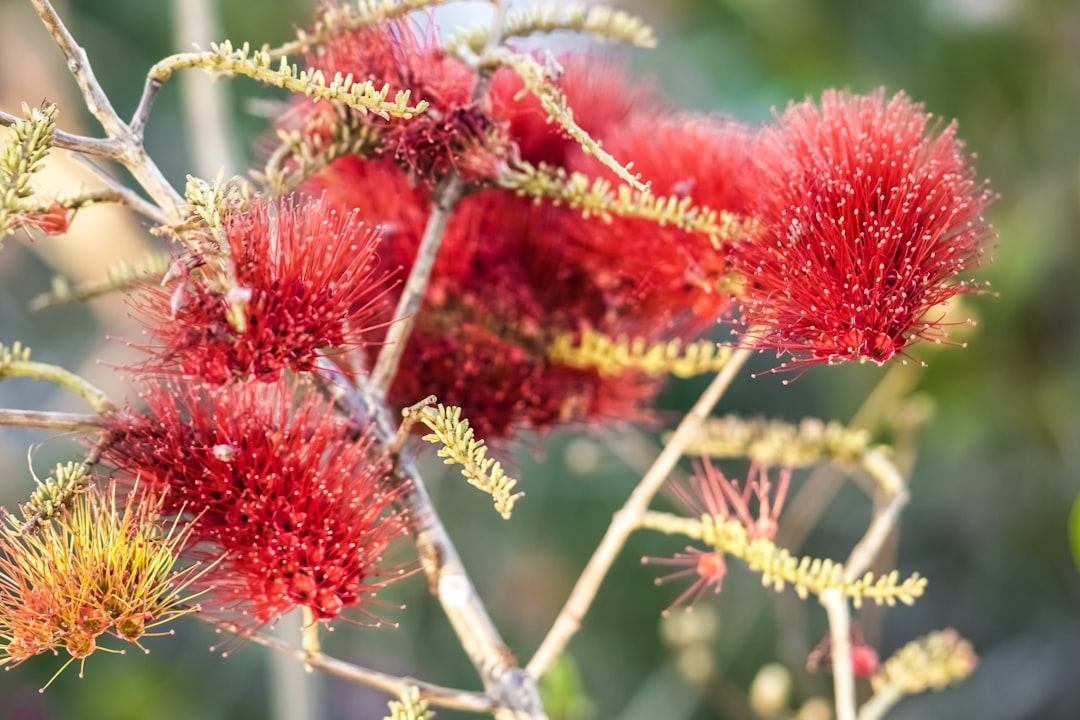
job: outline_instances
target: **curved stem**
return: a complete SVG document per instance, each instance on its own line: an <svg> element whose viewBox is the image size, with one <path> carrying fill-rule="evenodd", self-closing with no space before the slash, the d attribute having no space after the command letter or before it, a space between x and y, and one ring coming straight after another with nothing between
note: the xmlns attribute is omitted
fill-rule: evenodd
<svg viewBox="0 0 1080 720"><path fill-rule="evenodd" d="M399 696L410 687L416 687L423 698L433 705L479 713L489 713L497 709L497 704L489 697L482 694L449 688L406 677L394 676L348 663L320 653L312 653L296 647L278 638L245 632L236 627L222 626L227 630L277 652L293 658L299 662L324 671L330 674L383 690L390 694Z"/></svg>
<svg viewBox="0 0 1080 720"><path fill-rule="evenodd" d="M103 392L80 376L59 366L26 360L28 361L14 361L0 367L0 380L9 377L25 377L48 381L71 390L86 399L96 412L102 413L112 411L115 407Z"/></svg>
<svg viewBox="0 0 1080 720"><path fill-rule="evenodd" d="M751 353L749 348L739 348L732 356L730 361L715 378L678 426L671 438L621 509L615 515L605 534L547 635L526 668L532 678L540 678L563 650L578 629L608 571L631 533L638 525L650 502L677 463L689 441L699 433L701 427Z"/></svg>

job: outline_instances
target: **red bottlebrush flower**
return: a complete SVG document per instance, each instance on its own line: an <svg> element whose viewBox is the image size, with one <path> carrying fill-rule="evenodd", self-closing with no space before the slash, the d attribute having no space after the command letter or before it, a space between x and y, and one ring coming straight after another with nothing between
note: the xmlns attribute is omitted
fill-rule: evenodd
<svg viewBox="0 0 1080 720"><path fill-rule="evenodd" d="M437 35L432 28L423 39L411 23L403 21L364 27L335 37L324 45L316 47L307 58L308 68L328 74L352 75L358 83L370 80L377 87L389 85L391 94L408 89L414 99L429 102L427 110L413 118L384 120L375 116L348 112L348 120L375 132L371 149L373 156L394 159L424 180L433 182L452 170L466 177L492 177L506 150L503 131L490 115L488 105L473 98L477 75L466 64L451 56L439 45ZM340 120L333 105L305 101L297 108L305 127L315 129Z"/></svg>
<svg viewBox="0 0 1080 720"><path fill-rule="evenodd" d="M17 213L13 214L12 218L15 227L21 227L28 230L35 229L49 235L60 235L68 232L74 212L57 203L48 209L37 211Z"/></svg>
<svg viewBox="0 0 1080 720"><path fill-rule="evenodd" d="M956 276L978 265L992 230L981 214L993 197L984 185L977 184L951 124L938 134L927 134L931 116L901 93L887 100L881 89L865 97L830 90L823 95L820 109L809 101L792 105L777 118L777 127L765 131L754 155L761 171L757 179L755 216L761 232L735 248L735 267L746 279L743 313L751 343L795 356L797 363L870 360L880 364L903 351L916 338L939 340L942 332L937 306L955 295L978 287Z"/></svg>
<svg viewBox="0 0 1080 720"><path fill-rule="evenodd" d="M689 324L685 334L697 335L720 319L729 309L732 298L724 283L731 270L729 257L732 238L713 238L702 232L687 232L673 225L616 216L609 221L567 216L567 233L596 256L596 266L616 269L603 274L614 286L605 289L617 301L620 313L630 318L640 317L651 325ZM727 119L671 114L656 117L640 112L604 136L604 148L623 162L633 162L633 170L650 183L652 193L661 197L689 198L697 208L706 208L730 218L736 226L748 211L751 197L744 178L752 168L750 150L752 136L748 128ZM570 169L589 173L598 163L579 149L571 155Z"/></svg>
<svg viewBox="0 0 1080 720"><path fill-rule="evenodd" d="M601 329L612 326L614 315L592 268L580 260L581 251L568 241L563 231L567 209L535 204L506 191L492 190L471 194L460 201L450 219L427 291L388 398L402 408L433 392L444 404L461 406L481 438L503 437L520 428L544 429L559 423L586 419L639 417L641 403L655 393L659 383L632 372L606 377L593 370L576 368L548 360L548 349L556 336L585 324ZM308 187L377 221L383 232L380 257L388 265L410 269L431 208L425 192L410 185L407 175L389 162L345 157L311 179Z"/></svg>
<svg viewBox="0 0 1080 720"><path fill-rule="evenodd" d="M695 517L708 515L721 521L735 519L746 529L750 537L772 540L776 534L779 516L783 508L791 478L791 468L782 469L775 491L769 479L766 468L758 464L752 464L747 480L740 489L737 483L729 479L707 459L691 478L689 489L676 484L669 485L672 491ZM756 499L754 506L751 510L751 499Z"/></svg>
<svg viewBox="0 0 1080 720"><path fill-rule="evenodd" d="M355 438L355 428L334 413L331 402L309 392L295 399L295 388L288 384L229 385L216 387L177 383L151 386L142 396L148 408L143 414L132 410L111 418L112 441L103 456L103 463L136 476L149 491L163 493L166 510L189 518L192 543L198 552L220 552L222 560L206 578L224 609L245 614L264 624L298 606L308 606L316 619L333 619L345 608L363 602L401 570L377 568L389 543L407 528L402 514L391 506L398 492L387 488L385 463L373 460L370 438Z"/></svg>
<svg viewBox="0 0 1080 720"><path fill-rule="evenodd" d="M705 551L688 546L685 553L677 553L671 558L643 557L641 563L682 568L653 581L657 586L687 577L694 577L691 585L676 598L662 613L665 617L682 605L689 613L710 587L716 593L720 592L727 567L722 553L714 551Z"/></svg>
<svg viewBox="0 0 1080 720"><path fill-rule="evenodd" d="M147 348L154 358L142 369L193 376L215 384L244 376L273 381L284 369L305 373L315 368L319 349L361 346L364 336L378 320L379 300L389 287L385 274L377 272L376 233L358 219L356 212L340 210L320 200L259 201L245 209L231 209L223 220L231 254L230 261L237 286L231 293L244 293L244 321L239 329L228 318L233 297L196 274L185 272L162 288L148 288L138 302L157 345Z"/></svg>
<svg viewBox="0 0 1080 720"><path fill-rule="evenodd" d="M689 489L672 483L670 489L695 517L711 516L719 523L733 518L746 529L751 539L774 539L777 529L777 522L785 500L790 481L790 469L782 470L778 487L774 492L764 468L757 465L752 466L747 480L741 488L706 460L691 478ZM701 550L688 546L685 553L677 553L671 558L645 557L642 563L679 567L683 569L657 579L657 585L686 577L694 577L694 582L664 611L665 615L679 606L686 606L689 611L710 586L718 594L727 570L722 552ZM755 509L751 511L751 498L756 498Z"/></svg>
<svg viewBox="0 0 1080 720"><path fill-rule="evenodd" d="M519 428L543 429L565 421L642 417L641 404L655 394L660 382L632 371L609 377L548 359L554 338L586 328L613 335L624 333L654 341L697 334L713 324L729 301L714 279L727 271L726 253L703 234L693 235L647 222L586 220L577 210L518 197L510 190L484 188L477 182L453 210L425 295L389 395L391 403L404 407L433 392L443 403L460 406L483 437L504 436ZM383 228L382 258L388 265L410 270L431 210L430 181L452 167L468 181L493 177L499 164L512 157L595 173L608 173L553 123L510 68L495 71L487 94L475 100L476 74L432 43L420 42L407 26L391 23L345 34L309 60L313 67L389 83L392 89L412 89L432 106L415 119L400 123L352 114L341 116L329 108L304 102L284 124L320 139L337 123L360 122L375 138L356 155L341 157L307 180L303 189L360 212ZM661 123L662 133L676 143L696 143L698 152L677 152L678 166L672 168L670 154L641 150L638 145L669 145L656 139L658 109L650 88L627 81L617 66L589 56L562 57L553 81L563 91L585 130L634 159L637 152L665 191L707 200L717 209L736 209L735 164L745 158L742 133L682 117ZM458 128L438 143L445 153L417 163L407 155L432 149L406 132L431 133L432 123L459 111L472 113L477 126L497 130L499 142L482 142L483 153L465 139L476 135ZM483 171L480 156L497 162Z"/></svg>

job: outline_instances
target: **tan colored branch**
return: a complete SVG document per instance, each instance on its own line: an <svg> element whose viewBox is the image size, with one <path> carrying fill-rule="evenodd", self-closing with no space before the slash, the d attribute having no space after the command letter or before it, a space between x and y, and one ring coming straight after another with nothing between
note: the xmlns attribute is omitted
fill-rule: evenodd
<svg viewBox="0 0 1080 720"><path fill-rule="evenodd" d="M23 410L0 408L0 426L17 426L52 430L66 432L77 432L102 434L106 432L102 426L98 416L84 414L60 412Z"/></svg>
<svg viewBox="0 0 1080 720"><path fill-rule="evenodd" d="M561 653L577 631L609 569L631 533L636 529L650 502L682 455L686 443L694 437L751 353L748 348L741 348L734 353L730 361L715 378L679 425L669 441L624 505L617 513L550 630L526 668L532 678L540 678Z"/></svg>

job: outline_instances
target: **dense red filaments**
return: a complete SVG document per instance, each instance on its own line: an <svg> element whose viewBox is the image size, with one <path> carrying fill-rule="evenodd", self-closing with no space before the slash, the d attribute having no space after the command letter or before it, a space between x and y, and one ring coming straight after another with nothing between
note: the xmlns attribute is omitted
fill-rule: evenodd
<svg viewBox="0 0 1080 720"><path fill-rule="evenodd" d="M499 437L523 428L544 429L563 422L642 418L642 405L656 393L660 381L632 370L610 376L553 361L547 356L555 338L589 329L614 336L626 334L652 341L695 336L711 326L728 305L728 295L718 290L718 279L728 271L725 248L713 245L706 234L692 234L651 222L583 217L579 209L519 197L511 190L490 186L501 165L515 158L607 178L609 172L554 123L510 68L496 70L485 95L475 98L476 74L434 45L419 41L408 27L391 23L343 35L310 62L325 73L340 72L414 90L414 97L432 103L424 113L405 123L355 116L329 118L333 122L363 121L374 137L371 147L338 159L306 181L303 189L360 212L380 225L384 235L379 254L387 266L410 271L431 212L431 173L424 169L441 163L432 155L427 166L407 156L427 154L433 146L405 132L405 128L432 128L431 122L465 111L489 130L482 148L496 162L485 176L466 127L443 135L447 161L467 182L466 195L454 206L422 304L389 395L390 403L404 407L433 392L444 403L461 406L480 436ZM690 197L717 210L734 209L741 196L732 181L745 161L746 134L704 119L663 115L650 87L629 81L618 65L594 57L568 56L549 63L552 81L563 93L583 127L626 161L642 160L647 176L667 193ZM319 105L303 104L286 123L320 139Z"/></svg>
<svg viewBox="0 0 1080 720"><path fill-rule="evenodd" d="M661 225L650 220L614 216L609 223L596 218L567 217L567 233L590 251L599 283L608 278L610 285L605 290L618 313L629 318L641 317L654 326L686 326L692 335L710 327L729 310L732 298L722 282L730 272L730 242L741 238L713 238L703 232L687 232L671 224ZM725 118L666 113L659 116L640 112L630 120L611 129L604 139L604 148L618 158L633 162L633 171L640 174L657 197L689 198L696 206L742 219L749 209L751 189L744 180L752 166L750 152L752 134L748 128ZM570 169L588 172L595 167L595 160L578 148L571 156Z"/></svg>
<svg viewBox="0 0 1080 720"><path fill-rule="evenodd" d="M435 181L452 170L468 178L492 176L506 150L501 126L492 119L486 103L474 99L475 72L440 46L433 29L425 39L411 23L403 21L363 28L343 34L312 51L307 59L309 68L319 70L331 77L338 73L354 77L357 82L370 81L378 88L389 84L391 98L398 91L410 91L410 103L428 102L427 110L412 118L383 120L374 115L350 113L350 120L372 128L378 136L370 149L375 157L393 158L424 181ZM318 126L318 120L337 111L326 103L305 103L302 108L307 126Z"/></svg>
<svg viewBox="0 0 1080 720"><path fill-rule="evenodd" d="M328 619L371 596L374 590L401 572L376 568L390 542L405 531L404 517L391 506L397 494L386 486L386 465L371 458L372 444L368 437L355 438L355 429L335 414L329 402L312 393L297 394L290 384L252 384L215 387L178 383L152 386L141 395L148 409L115 415L111 422L111 440L102 462L138 478L139 487L149 493L164 493L164 510L190 519L191 543L197 553L220 553L223 559L205 578L225 609L248 615L260 622L268 622L298 606L308 606L316 619Z"/></svg>
<svg viewBox="0 0 1080 720"><path fill-rule="evenodd" d="M229 320L228 311L235 298L207 283L205 273L191 273L170 282L164 289L148 289L138 303L147 316L149 331L158 343L148 349L153 359L141 369L192 376L217 384L235 378L277 379L283 370L303 372L314 370L320 349L359 346L385 309L378 302L388 288L387 273L378 271L377 234L351 211L346 212L319 199L280 202L259 201L247 209L230 210L224 221L237 293L246 297L242 327Z"/></svg>
<svg viewBox="0 0 1080 720"><path fill-rule="evenodd" d="M882 89L866 97L831 91L823 94L820 109L810 102L794 104L778 117L777 127L765 131L755 153L760 172L755 216L761 229L752 241L735 246L735 265L747 281L742 315L757 345L795 356L797 362L863 359L881 363L901 352L914 338L940 339L941 302L977 287L956 277L979 264L992 229L981 215L993 195L975 180L952 124L938 134L927 133L931 117L901 93L888 100Z"/></svg>

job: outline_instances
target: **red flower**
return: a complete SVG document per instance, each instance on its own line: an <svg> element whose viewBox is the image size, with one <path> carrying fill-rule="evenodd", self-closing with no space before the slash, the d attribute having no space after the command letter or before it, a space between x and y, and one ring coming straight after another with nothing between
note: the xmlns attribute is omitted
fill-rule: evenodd
<svg viewBox="0 0 1080 720"><path fill-rule="evenodd" d="M621 64L602 57L580 54L561 56L555 65L554 84L564 96L579 125L592 136L604 138L635 118L648 117L655 120L660 111L651 86L641 82L631 82ZM489 93L493 115L508 126L507 134L516 151L516 156L532 164L544 163L555 166L568 166L571 156L580 156L580 144L555 127L536 97L524 91L521 78L509 68L501 68L493 76ZM575 168L594 173L602 167L594 158L586 166ZM623 160L622 155L616 154L616 159Z"/></svg>
<svg viewBox="0 0 1080 720"><path fill-rule="evenodd" d="M976 183L952 124L938 134L927 134L930 116L901 93L888 100L881 89L866 97L831 91L824 93L820 109L809 101L792 105L778 117L778 126L764 132L755 155L761 171L755 193L760 234L736 247L735 266L746 279L743 313L751 341L795 356L797 363L867 359L880 364L899 353L915 338L939 340L942 334L940 304L959 293L975 291L977 286L956 277L979 264L991 229L981 214L993 197L985 187Z"/></svg>
<svg viewBox="0 0 1080 720"><path fill-rule="evenodd" d="M399 576L401 571L376 568L391 540L405 531L404 517L391 506L398 493L387 488L385 463L372 459L371 439L357 434L347 421L334 414L331 403L310 392L295 398L295 388L286 384L252 384L215 387L173 382L150 387L142 396L147 406L145 413L130 410L111 419L112 439L102 462L132 475L148 493L163 493L165 511L189 517L192 546L200 553L219 552L224 558L206 578L224 607L266 623L298 606L308 606L318 620L336 617L343 609L362 602L387 581L379 576Z"/></svg>
<svg viewBox="0 0 1080 720"><path fill-rule="evenodd" d="M475 100L476 75L431 42L420 42L405 25L386 24L344 35L309 61L325 73L341 72L389 83L393 90L410 88L432 106L416 119L401 123L352 114L341 116L306 102L298 108L301 132L326 132L334 122L362 122L374 138L371 147L338 159L306 181L304 190L358 211L383 229L382 260L405 273L411 268L431 210L430 181L442 173L431 168L453 168L468 180L467 195L456 204L389 397L392 404L404 407L433 392L443 403L460 406L482 437L504 436L519 428L544 429L565 421L641 418L641 405L656 393L660 382L633 371L610 376L552 361L547 355L556 337L588 328L613 335L625 333L655 341L698 335L713 323L730 301L715 279L728 271L725 248L714 246L707 235L688 233L642 221L584 219L578 210L515 196L514 192L473 182L496 175L499 165L513 157L594 174L609 173L554 123L508 67L494 72L488 94ZM745 160L745 132L723 124L679 116L662 121L651 88L630 82L615 64L587 56L566 56L553 69L553 78L586 130L621 153L620 160L641 160L647 175L666 193L688 195L719 210L737 208L741 192L730 179ZM415 142L419 134L436 133L433 123L465 111L490 132L479 155L462 125L435 144ZM408 155L427 153L437 145L442 149L421 163ZM479 157L495 161L485 171ZM295 128L296 116L284 122Z"/></svg>
<svg viewBox="0 0 1080 720"><path fill-rule="evenodd" d="M423 100L430 104L426 111L413 118L384 120L376 116L347 111L345 120L374 132L370 149L373 156L394 159L426 181L435 181L452 169L466 176L490 177L495 173L499 159L505 154L505 141L500 127L491 116L487 104L473 99L476 75L466 64L448 54L438 43L437 34L431 29L427 38L418 37L415 27L407 22L391 22L347 32L312 50L307 59L308 67L332 77L337 73L354 77L357 82L371 81L378 89L389 84L391 98L398 91L411 91L412 102ZM298 107L305 128L317 130L341 121L334 105L304 101Z"/></svg>
<svg viewBox="0 0 1080 720"><path fill-rule="evenodd" d="M711 587L714 593L720 592L727 569L726 562L722 553L715 551L705 551L688 546L685 553L676 553L672 558L643 557L641 563L679 568L667 575L657 578L654 582L657 586L688 577L693 577L691 584L662 613L665 617L680 606L685 607L687 612L692 611L693 607Z"/></svg>
<svg viewBox="0 0 1080 720"><path fill-rule="evenodd" d="M149 288L138 302L148 321L149 331L159 344L147 348L154 358L142 369L182 374L217 383L244 376L273 381L285 369L303 373L314 369L319 349L358 346L377 319L378 301L387 289L386 274L377 272L376 234L359 220L355 212L340 210L320 200L284 200L279 204L260 200L247 209L230 210L224 221L238 291L246 295L244 324L240 330L229 320L230 294L208 285L204 276L186 272L162 289Z"/></svg>
<svg viewBox="0 0 1080 720"><path fill-rule="evenodd" d="M769 480L766 467L753 464L742 488L735 482L729 479L709 461L705 460L689 481L689 488L674 483L669 486L676 498L697 518L709 516L718 524L734 519L747 530L749 538L771 540L775 537L779 517L790 485L791 471L787 468L781 470L779 483L775 490ZM687 577L694 578L691 584L664 612L665 616L678 606L685 606L688 612L710 587L719 594L727 568L723 553L717 550L705 551L688 546L685 553L677 553L671 558L644 557L642 563L682 568L655 580L656 586Z"/></svg>
<svg viewBox="0 0 1080 720"><path fill-rule="evenodd" d="M57 203L51 207L43 210L20 212L14 213L11 217L15 227L21 227L28 230L34 229L39 230L47 235L60 235L68 232L74 212Z"/></svg>
<svg viewBox="0 0 1080 720"><path fill-rule="evenodd" d="M631 319L640 318L646 326L688 325L682 334L698 335L726 313L732 301L723 281L730 272L730 238L711 238L706 233L684 231L673 225L616 216L609 222L568 216L566 233L593 252L597 278L609 278L612 286L605 288L620 314ZM641 111L604 136L604 147L621 161L629 161L658 197L690 198L696 206L740 218L747 212L751 197L744 177L751 168L751 132L745 127L727 119L666 113L659 116ZM596 167L596 161L579 149L571 154L570 169L588 172Z"/></svg>

